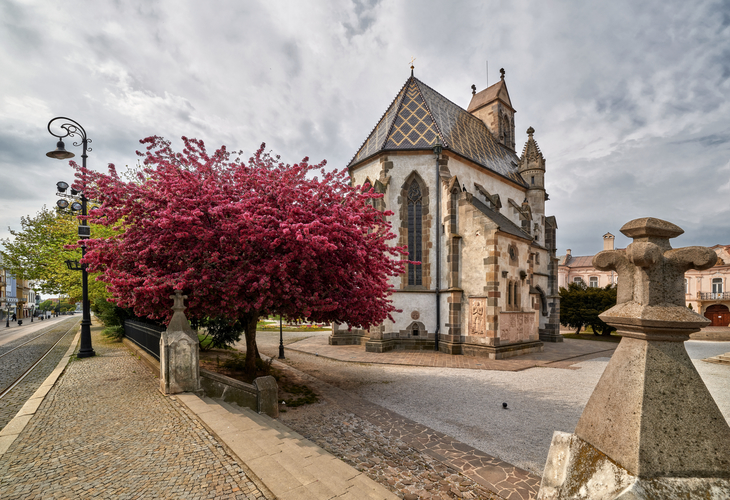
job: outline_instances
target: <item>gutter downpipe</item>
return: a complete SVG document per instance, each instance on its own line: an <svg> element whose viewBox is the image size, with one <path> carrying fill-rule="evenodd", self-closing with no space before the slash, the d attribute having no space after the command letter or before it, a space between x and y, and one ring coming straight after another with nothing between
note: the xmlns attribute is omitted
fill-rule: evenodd
<svg viewBox="0 0 730 500"><path fill-rule="evenodd" d="M441 233L438 232L439 227L442 223L440 213L440 200L441 196L440 175L440 169L439 162L442 149L442 145L438 135L436 143L433 147L433 151L436 156L436 244L436 317L435 340L435 351L439 353L440 319L440 259Z"/></svg>

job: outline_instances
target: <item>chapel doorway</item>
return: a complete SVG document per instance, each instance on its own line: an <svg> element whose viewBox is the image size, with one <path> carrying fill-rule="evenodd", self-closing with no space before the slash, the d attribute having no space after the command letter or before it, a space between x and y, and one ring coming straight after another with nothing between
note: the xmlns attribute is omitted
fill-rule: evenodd
<svg viewBox="0 0 730 500"><path fill-rule="evenodd" d="M727 306L719 304L714 305L710 306L705 310L704 316L712 321L711 326L730 326L730 311Z"/></svg>

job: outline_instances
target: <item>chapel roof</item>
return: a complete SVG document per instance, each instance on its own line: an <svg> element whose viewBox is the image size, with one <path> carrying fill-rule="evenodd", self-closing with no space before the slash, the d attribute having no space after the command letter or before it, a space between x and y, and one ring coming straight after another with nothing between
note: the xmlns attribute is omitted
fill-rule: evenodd
<svg viewBox="0 0 730 500"><path fill-rule="evenodd" d="M530 167L530 164L538 163L544 169L544 163L545 161L542 153L538 145L533 136L535 131L532 126L527 129L528 139L524 147L519 166L524 169Z"/></svg>
<svg viewBox="0 0 730 500"><path fill-rule="evenodd" d="M472 198L471 202L479 211L490 219L496 224L498 229L508 234L528 240L533 240L533 237L525 232L517 225L504 215L491 209L485 204L476 198Z"/></svg>
<svg viewBox="0 0 730 500"><path fill-rule="evenodd" d="M474 94L467 109L468 112L470 113L498 99L502 101L512 109L512 106L504 79L504 75L498 82L479 92Z"/></svg>
<svg viewBox="0 0 730 500"><path fill-rule="evenodd" d="M382 151L417 150L431 149L439 138L444 149L451 151L521 185L526 185L517 168L519 160L515 153L499 143L481 120L449 100L416 78L411 76L406 82L391 104L348 165L352 167Z"/></svg>

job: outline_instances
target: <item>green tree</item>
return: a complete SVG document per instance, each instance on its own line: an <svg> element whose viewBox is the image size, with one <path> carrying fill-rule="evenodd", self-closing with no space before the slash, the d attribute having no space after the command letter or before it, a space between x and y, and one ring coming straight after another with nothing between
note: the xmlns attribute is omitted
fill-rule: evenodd
<svg viewBox="0 0 730 500"><path fill-rule="evenodd" d="M52 301L48 299L44 301L39 305L39 310L44 311L49 311L54 309L54 305Z"/></svg>
<svg viewBox="0 0 730 500"><path fill-rule="evenodd" d="M576 329L577 334L583 326L590 326L595 334L608 336L615 329L601 320L598 315L616 305L616 288L611 285L602 288L586 286L585 282L570 283L567 288L560 287L560 321L562 325Z"/></svg>
<svg viewBox="0 0 730 500"><path fill-rule="evenodd" d="M77 261L81 259L81 251L70 247L76 244L78 240L77 232L78 222L77 217L71 213L58 210L50 210L45 206L34 216L21 217L21 230L9 229L13 238L2 241L2 259L5 268L19 279L28 279L44 293L68 295L73 302L80 301L82 296L81 275L79 271L69 270L65 260L73 260ZM108 297L105 284L96 280L97 274L89 274L89 297L92 305L98 297ZM114 229L94 224L91 229L95 237L106 237L117 233Z"/></svg>

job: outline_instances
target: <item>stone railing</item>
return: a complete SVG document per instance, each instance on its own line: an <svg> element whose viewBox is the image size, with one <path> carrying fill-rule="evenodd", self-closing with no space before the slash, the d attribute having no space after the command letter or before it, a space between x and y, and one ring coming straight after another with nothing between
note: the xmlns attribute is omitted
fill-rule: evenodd
<svg viewBox="0 0 730 500"><path fill-rule="evenodd" d="M701 300L730 300L730 292L697 292L697 298Z"/></svg>

